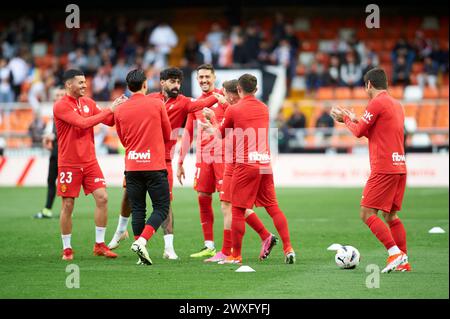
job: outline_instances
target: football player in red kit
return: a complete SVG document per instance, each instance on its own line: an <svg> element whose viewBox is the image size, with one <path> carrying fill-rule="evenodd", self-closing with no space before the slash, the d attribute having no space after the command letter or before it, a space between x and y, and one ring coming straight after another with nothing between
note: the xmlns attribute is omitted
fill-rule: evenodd
<svg viewBox="0 0 450 319"><path fill-rule="evenodd" d="M231 255L232 245L231 229L232 217L231 194L231 183L234 166L235 152L235 141L231 142L232 149L229 150L225 147L227 143L224 140L223 147L224 151L223 156L224 164L223 182L220 191L220 196L222 211L224 214L224 227L222 249L213 256L205 260L205 262L221 262ZM268 257L272 249L278 240L275 236L268 231L256 213L251 209L247 209L244 216L246 223L256 231L262 240L262 246L259 258L262 260ZM238 80L230 80L223 83L223 96L219 94L215 94L221 104L228 104L225 109L230 105L236 104L240 99L237 89ZM210 115L214 116L214 112L210 110ZM206 114L206 108L202 111ZM229 156L225 157L227 151Z"/></svg>
<svg viewBox="0 0 450 319"><path fill-rule="evenodd" d="M241 101L227 108L222 125L219 130L222 137L228 138L230 133L236 140L235 157L235 165L232 173L231 186L232 222L231 228L232 240L232 255L219 263L230 264L242 264L241 250L243 237L245 232L245 212L247 208L252 208L254 205L264 207L271 217L283 242L283 247L286 263L291 264L295 263L296 256L290 241L290 237L287 220L284 214L280 209L276 197L272 171L268 138L269 128L269 116L268 107L254 96L257 89L257 80L253 75L245 74L239 78L237 87ZM217 124L218 120L212 119L213 124Z"/></svg>
<svg viewBox="0 0 450 319"><path fill-rule="evenodd" d="M198 194L198 200L202 230L204 239L204 246L199 252L191 254L190 257L197 258L204 258L213 257L216 253L213 230L214 218L214 214L212 206L212 194L216 191L220 191L223 175L224 167L222 160L222 148L215 143L221 143L220 139L209 134L204 134L200 123L206 121L201 110L188 116L188 117L183 135L178 166L177 176L181 183L184 174L183 161L185 156L188 152L193 139L194 127L195 122L197 126L196 165L196 172L194 178L194 188ZM197 81L203 93L198 99L201 100L208 98L216 93L222 94L221 91L215 88L215 82L216 78L213 66L209 64L202 64L197 69ZM217 103L209 109L213 110L218 121L222 121L225 111L224 105Z"/></svg>
<svg viewBox="0 0 450 319"><path fill-rule="evenodd" d="M199 100L193 99L180 94L180 90L183 79L183 74L181 70L177 68L172 67L161 71L160 78L161 92L153 93L149 94L149 96L159 99L164 102L172 129L171 140L165 144L165 157L168 174L168 179L170 191L170 199L173 200L172 190L173 183L172 160L179 130L184 124L189 114L199 111L206 107L210 107L217 103L217 98L212 95L207 98ZM129 217L131 213L128 202L127 192L124 191L118 225L114 236L108 246L112 249L117 248L121 239L125 237ZM179 259L174 249L173 242L174 237L173 230L174 219L173 217L172 206L170 206L168 216L161 226L164 232L164 237L165 247L163 257L169 259L174 260Z"/></svg>
<svg viewBox="0 0 450 319"><path fill-rule="evenodd" d="M92 193L96 203L95 216L96 233L95 238L94 255L112 258L118 257L104 243L107 221L107 196L105 179L96 159L93 128L96 124L103 123L110 126L114 126L114 117L111 109L102 109L90 98L84 97L87 85L85 77L82 71L72 69L66 71L63 76L66 95L55 103L53 109L54 118L58 140L58 172L57 195L62 197L62 205L60 218L61 234L63 245L63 260L73 260L73 252L71 244L72 226L72 215L75 200L78 196L82 185L86 195ZM114 101L113 106L122 103L127 98L121 97Z"/></svg>
<svg viewBox="0 0 450 319"><path fill-rule="evenodd" d="M407 255L406 232L402 222L396 213L401 209L406 183L406 161L404 149L404 113L402 105L387 93L387 77L385 71L379 68L374 68L366 73L364 77L365 85L370 101L361 119L357 120L355 114L346 109L334 107L331 114L336 121L345 123L346 127L357 137L366 136L369 141L369 150L371 174L363 191L361 205L360 216L380 242L384 245L389 255L386 266L381 273L388 273L395 270L400 271L411 271ZM389 229L377 215L380 209L383 213L383 217L388 224Z"/></svg>

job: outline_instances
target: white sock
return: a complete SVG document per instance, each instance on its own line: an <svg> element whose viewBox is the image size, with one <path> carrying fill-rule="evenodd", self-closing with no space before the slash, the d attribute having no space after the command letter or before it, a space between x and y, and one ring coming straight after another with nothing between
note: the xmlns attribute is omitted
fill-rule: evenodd
<svg viewBox="0 0 450 319"><path fill-rule="evenodd" d="M136 241L140 244L146 246L147 242L147 240L143 237L139 237Z"/></svg>
<svg viewBox="0 0 450 319"><path fill-rule="evenodd" d="M63 244L63 249L69 248L73 248L71 246L71 234L62 235L64 234L61 235L61 236Z"/></svg>
<svg viewBox="0 0 450 319"><path fill-rule="evenodd" d="M129 217L124 217L120 215L119 218L118 227L117 225L116 233L120 233L121 236L127 229L127 228Z"/></svg>
<svg viewBox="0 0 450 319"><path fill-rule="evenodd" d="M394 246L390 248L389 247L388 252L389 256L395 255L401 253L401 250L397 247L399 246Z"/></svg>
<svg viewBox="0 0 450 319"><path fill-rule="evenodd" d="M215 249L215 246L213 241L206 241L204 242L206 247L210 249Z"/></svg>
<svg viewBox="0 0 450 319"><path fill-rule="evenodd" d="M96 238L96 243L104 243L105 239L105 237L106 227L100 227L96 226L95 228Z"/></svg>
<svg viewBox="0 0 450 319"><path fill-rule="evenodd" d="M172 234L168 234L163 236L165 244L165 249L173 249L173 241L174 235Z"/></svg>

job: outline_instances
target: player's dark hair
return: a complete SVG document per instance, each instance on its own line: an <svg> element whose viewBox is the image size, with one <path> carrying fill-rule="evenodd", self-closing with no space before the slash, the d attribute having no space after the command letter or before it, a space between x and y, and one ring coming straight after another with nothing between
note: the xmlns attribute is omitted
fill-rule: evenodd
<svg viewBox="0 0 450 319"><path fill-rule="evenodd" d="M81 70L75 69L69 69L63 73L63 75L62 79L64 84L69 80L73 79L76 76L84 76L84 74Z"/></svg>
<svg viewBox="0 0 450 319"><path fill-rule="evenodd" d="M210 70L214 75L215 71L213 65L209 64L203 64L199 66L198 66L196 70L197 70L197 72L203 69L206 70Z"/></svg>
<svg viewBox="0 0 450 319"><path fill-rule="evenodd" d="M147 79L145 75L144 70L140 69L137 69L130 71L127 75L126 79L127 85L130 91L132 92L136 92L142 89L143 84Z"/></svg>
<svg viewBox="0 0 450 319"><path fill-rule="evenodd" d="M250 74L243 74L243 75L239 77L238 82L239 86L242 88L245 93L253 93L256 89L257 84L257 80L256 77Z"/></svg>
<svg viewBox="0 0 450 319"><path fill-rule="evenodd" d="M383 90L387 89L388 85L387 80L387 76L384 70L380 68L374 68L370 70L364 75L364 80L366 87L369 80L371 84L375 89L379 90Z"/></svg>
<svg viewBox="0 0 450 319"><path fill-rule="evenodd" d="M234 93L234 94L238 94L237 88L238 82L238 80L234 79L232 80L224 81L222 85L228 93L229 92Z"/></svg>
<svg viewBox="0 0 450 319"><path fill-rule="evenodd" d="M177 79L181 80L180 81L180 83L183 79L183 73L181 69L175 67L171 67L163 70L160 73L160 80Z"/></svg>

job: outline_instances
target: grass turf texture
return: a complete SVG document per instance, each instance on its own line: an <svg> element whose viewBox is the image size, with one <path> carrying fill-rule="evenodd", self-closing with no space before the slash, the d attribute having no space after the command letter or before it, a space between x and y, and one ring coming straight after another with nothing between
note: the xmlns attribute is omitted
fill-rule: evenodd
<svg viewBox="0 0 450 319"><path fill-rule="evenodd" d="M199 250L203 243L195 193L190 188L175 189L174 213L175 217L175 247L180 261L169 261L162 258L164 243L160 229L149 243L149 252L154 264L150 266L136 266L137 256L129 250L132 240L128 239L117 250L119 258L112 260L93 256L94 230L93 216L94 202L92 196L76 199L72 240L75 256L73 263L80 267L80 289L66 289L67 263L61 260L61 243L58 219L36 220L31 217L43 206L46 192L45 188L0 188L0 298L289 298L449 298L448 189L408 189L405 196L403 212L401 216L407 230L409 255L413 269L411 273L380 274L380 289L366 288L366 265L375 264L383 269L386 257L385 250L359 218L360 189L295 189L283 188L277 190L280 206L288 218L292 242L297 254L297 264L285 265L281 242L273 250L269 259L263 262L258 261L260 241L256 233L247 225L243 249L243 263L255 269L255 273L235 273L236 265L205 264L202 260L189 258L190 254ZM358 248L362 257L360 265L354 270L341 270L334 264L334 253L325 249L332 243L350 244ZM107 244L115 231L122 189L109 187L109 218L106 238ZM220 249L222 240L222 217L216 196L214 200L216 246ZM262 209L256 210L269 231L276 232L271 219ZM427 234L434 225L446 229L446 234ZM60 201L57 197L53 212L59 215Z"/></svg>

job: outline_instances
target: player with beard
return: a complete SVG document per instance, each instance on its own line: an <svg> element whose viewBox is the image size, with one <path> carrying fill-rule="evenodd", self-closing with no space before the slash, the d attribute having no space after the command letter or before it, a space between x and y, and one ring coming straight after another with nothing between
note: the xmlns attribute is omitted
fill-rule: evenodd
<svg viewBox="0 0 450 319"><path fill-rule="evenodd" d="M188 115L185 129L183 134L177 173L177 176L181 183L185 175L183 164L184 158L188 152L193 139L194 127L195 122L197 127L196 164L196 172L194 178L194 188L198 194L198 200L202 230L204 239L204 246L199 252L191 254L190 257L197 258L207 258L215 256L216 250L214 243L213 225L214 221L214 214L212 206L212 192L219 191L222 183L224 164L222 158L221 142L215 135L205 134L200 123L205 122L206 119L201 111ZM202 64L197 69L197 81L203 93L198 100L206 99L212 96L216 93L222 94L221 91L215 88L215 82L216 78L213 66L209 64ZM216 117L219 122L223 119L226 105L218 104L213 105L210 109L214 112Z"/></svg>
<svg viewBox="0 0 450 319"><path fill-rule="evenodd" d="M197 100L190 98L180 94L180 89L183 78L183 74L180 69L172 67L161 71L160 78L161 92L148 94L151 96L160 99L165 103L166 109L172 129L171 140L165 144L165 156L168 174L168 179L170 191L170 200L173 201L172 187L173 189L173 177L172 164L171 160L173 156L179 130L186 121L188 115L201 110L206 107L209 107L217 103L217 98L212 95L205 99ZM126 237L126 232L128 221L131 211L129 206L127 193L124 191L122 200L121 209L118 226L113 238L108 246L112 250L119 246L119 242ZM163 230L164 234L165 247L163 257L172 260L179 259L173 247L173 231L174 221L172 207L170 204L168 216L161 226Z"/></svg>

